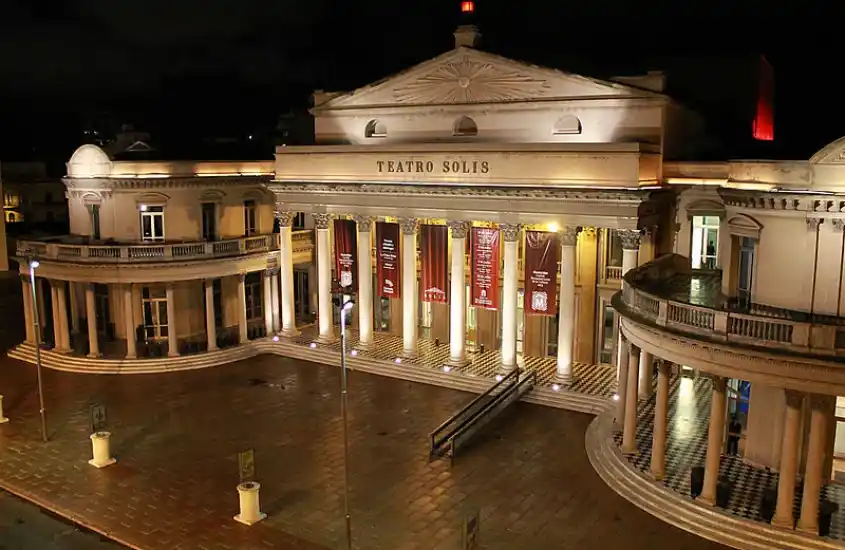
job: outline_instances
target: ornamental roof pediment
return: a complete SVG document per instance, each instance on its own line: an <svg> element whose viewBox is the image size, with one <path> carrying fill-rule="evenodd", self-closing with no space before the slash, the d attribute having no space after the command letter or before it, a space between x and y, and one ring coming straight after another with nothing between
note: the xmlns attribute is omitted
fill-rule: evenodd
<svg viewBox="0 0 845 550"><path fill-rule="evenodd" d="M387 78L345 94L335 95L329 94L330 99L314 106L313 112L340 109L385 106L463 104L579 98L636 97L665 97L661 94L619 83L600 80L521 62L467 47L460 47Z"/></svg>

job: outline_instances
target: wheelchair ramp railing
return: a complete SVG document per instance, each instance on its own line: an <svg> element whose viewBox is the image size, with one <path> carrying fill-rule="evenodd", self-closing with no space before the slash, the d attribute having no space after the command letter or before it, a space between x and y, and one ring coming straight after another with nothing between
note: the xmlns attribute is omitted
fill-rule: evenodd
<svg viewBox="0 0 845 550"><path fill-rule="evenodd" d="M432 432L430 438L430 459L445 457L454 458L459 449L464 446L487 424L534 387L536 380L536 373L532 371L523 371L516 369L479 396Z"/></svg>

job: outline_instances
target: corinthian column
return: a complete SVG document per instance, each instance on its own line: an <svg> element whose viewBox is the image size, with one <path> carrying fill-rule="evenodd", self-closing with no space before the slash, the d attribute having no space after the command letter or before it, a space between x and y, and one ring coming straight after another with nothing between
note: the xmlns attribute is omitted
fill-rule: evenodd
<svg viewBox="0 0 845 550"><path fill-rule="evenodd" d="M824 400L813 394L810 398L811 412L810 429L804 479L804 484L799 518L797 524L797 529L803 532L815 534L818 530L819 501L821 489L823 485L823 467L825 456L825 444L829 411L826 409Z"/></svg>
<svg viewBox="0 0 845 550"><path fill-rule="evenodd" d="M798 458L801 415L801 409L804 398L804 394L791 390L785 390L786 404L785 418L781 451L779 477L777 491L777 502L772 524L791 529L795 523L793 511L793 505L798 469Z"/></svg>
<svg viewBox="0 0 845 550"><path fill-rule="evenodd" d="M564 227L561 232L560 286L557 361L557 367L556 376L565 384L572 383L572 366L575 324L575 271L577 238L579 229L575 227Z"/></svg>
<svg viewBox="0 0 845 550"><path fill-rule="evenodd" d="M319 333L318 340L325 343L329 343L334 341L331 287L331 246L329 234L329 225L331 221L331 215L324 213L313 214L315 223L318 281L318 319Z"/></svg>
<svg viewBox="0 0 845 550"><path fill-rule="evenodd" d="M708 443L705 461L705 473L702 492L699 498L703 503L714 505L716 500L716 494L721 458L721 454L725 424L726 394L726 388L727 378L714 376L708 434Z"/></svg>
<svg viewBox="0 0 845 550"><path fill-rule="evenodd" d="M467 363L465 352L466 320L466 306L465 302L466 294L465 269L465 241L470 226L469 222L457 221L449 221L448 225L451 230L450 320L450 353L449 364L456 366L462 366Z"/></svg>
<svg viewBox="0 0 845 550"><path fill-rule="evenodd" d="M518 238L521 227L517 224L499 224L504 241L504 256L503 260L504 266L502 300L502 332L501 357L503 369L508 370L516 368L517 320L518 276Z"/></svg>
<svg viewBox="0 0 845 550"><path fill-rule="evenodd" d="M372 346L374 341L373 284L371 238L371 230L374 219L368 216L355 216L358 234L357 256L358 272L358 300L359 340L358 347L367 348Z"/></svg>
<svg viewBox="0 0 845 550"><path fill-rule="evenodd" d="M636 230L619 230L618 235L622 244L623 253L622 270L622 278L629 271L637 266L640 241L640 232ZM613 330L619 334L617 364L617 381L619 378L620 366L622 350L621 339L621 332L619 329L619 315L614 315L614 321L616 325Z"/></svg>
<svg viewBox="0 0 845 550"><path fill-rule="evenodd" d="M403 236L402 251L402 289L403 311L403 354L410 359L417 355L417 311L418 307L417 274L416 262L417 258L416 238L418 227L418 222L416 218L400 218Z"/></svg>
<svg viewBox="0 0 845 550"><path fill-rule="evenodd" d="M296 327L295 312L294 277L292 234L292 223L295 213L277 210L276 215L280 225L280 267L281 295L281 334L286 337L293 337L299 335Z"/></svg>

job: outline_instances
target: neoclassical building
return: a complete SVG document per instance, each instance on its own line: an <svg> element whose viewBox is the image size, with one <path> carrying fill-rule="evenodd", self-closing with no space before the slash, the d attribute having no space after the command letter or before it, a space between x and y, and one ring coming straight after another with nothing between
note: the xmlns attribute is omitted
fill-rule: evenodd
<svg viewBox="0 0 845 550"><path fill-rule="evenodd" d="M340 301L355 297L351 321L357 354L366 355L394 341L396 363L435 361L448 372L469 372L482 357L500 372L519 367L550 369L542 384L572 394L587 390L574 384L591 368L613 381L623 451L635 452L638 401L657 391L651 472L660 480L665 463L669 375L687 370L714 380L703 501L714 501L728 412L745 399L743 459L793 480L780 485L776 521L788 526L796 478L804 479L799 529L814 530L821 487L830 479L836 446L836 397L845 393L840 357L845 351L842 305L845 142L835 142L808 161L691 162L702 141L700 117L664 93L665 79L660 73L602 81L507 59L477 49L478 30L460 26L453 50L351 93L315 92L313 110L316 146L279 147L273 160L249 162L170 162L114 160L94 145L81 146L70 159L65 180L72 235L49 240L21 240L17 244L28 338L12 355L33 362L35 340L50 342L44 365L82 372L148 372L215 365L259 353L287 354L297 347L316 349L337 345ZM36 288L29 287L34 259Z"/></svg>

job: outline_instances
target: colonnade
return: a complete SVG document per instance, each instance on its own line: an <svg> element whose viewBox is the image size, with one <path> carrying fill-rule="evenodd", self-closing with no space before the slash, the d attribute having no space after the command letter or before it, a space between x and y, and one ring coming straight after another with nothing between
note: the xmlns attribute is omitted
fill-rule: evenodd
<svg viewBox="0 0 845 550"><path fill-rule="evenodd" d="M564 227L558 232L561 246L557 375L560 382L567 383L572 379L575 307L576 251L578 227ZM501 357L503 369L508 370L517 367L518 291L519 287L518 254L522 226L517 224L498 224L504 244L502 282L501 321ZM465 288L467 274L464 258L467 237L471 226L469 221L451 220L447 222L451 239L450 298L450 320L449 365L460 366L466 364L466 311ZM403 356L416 357L418 342L418 288L416 251L419 220L415 218L400 218L402 250L413 250L414 254L402 254L401 269ZM333 257L330 235L331 214L318 213L314 216L318 282L318 342L331 342L336 338L332 321L332 300L331 273ZM370 249L372 225L376 218L369 216L355 216L359 244L358 248L359 300L357 301L360 345L366 348L373 343L372 257Z"/></svg>
<svg viewBox="0 0 845 550"><path fill-rule="evenodd" d="M780 461L776 507L772 524L813 534L818 532L819 501L824 481L825 448L828 438L830 416L826 401L822 396L786 390L786 409ZM638 453L636 438L640 382L646 379L650 387L653 356L629 342L623 336L616 418L622 429L621 451L626 454ZM699 500L707 504L715 505L725 430L727 405L727 377L712 376L712 393L703 485ZM665 477L669 398L669 385L673 367L669 361L658 360L657 393L655 397L655 408L650 473L656 481ZM796 524L793 515L793 498L799 473L799 449L802 443L801 412L805 399L810 403L810 425L800 513ZM648 377L641 376L644 369L649 370Z"/></svg>

